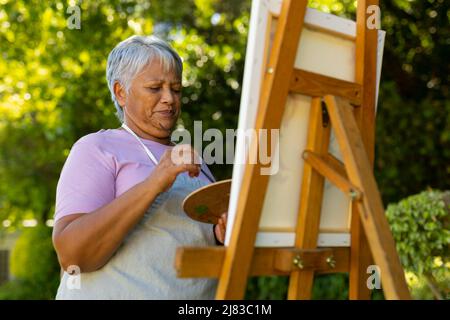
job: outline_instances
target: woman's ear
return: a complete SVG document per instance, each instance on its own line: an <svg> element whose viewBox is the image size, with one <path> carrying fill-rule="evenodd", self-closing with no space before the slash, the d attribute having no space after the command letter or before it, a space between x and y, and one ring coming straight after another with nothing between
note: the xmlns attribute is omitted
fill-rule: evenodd
<svg viewBox="0 0 450 320"><path fill-rule="evenodd" d="M114 84L113 89L115 96L119 104L122 108L126 105L126 100L127 96L125 88L117 81Z"/></svg>

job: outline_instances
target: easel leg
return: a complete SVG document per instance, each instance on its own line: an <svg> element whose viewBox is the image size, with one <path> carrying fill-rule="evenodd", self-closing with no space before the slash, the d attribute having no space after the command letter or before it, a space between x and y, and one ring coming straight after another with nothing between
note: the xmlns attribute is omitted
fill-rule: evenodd
<svg viewBox="0 0 450 320"><path fill-rule="evenodd" d="M349 299L354 300L369 300L371 297L371 292L367 285L368 276L367 271L368 266L374 264L372 255L364 229L361 222L360 213L358 210L358 206L352 204L351 238L350 270L349 275ZM374 124L369 124L364 122L364 117L367 113L372 112L372 108L365 108L359 107L354 109L355 119L362 136L371 166L373 168L374 155L373 148L374 141L373 140Z"/></svg>
<svg viewBox="0 0 450 320"><path fill-rule="evenodd" d="M395 247L395 243L386 218L380 194L378 190L368 156L359 130L352 111L352 106L348 103L339 98L333 96L327 95L325 99L333 127L343 155L346 170L351 183L360 189L363 193L363 197L361 202L356 202L360 213L361 221L370 244L371 250L373 254L375 262L381 271L381 280L385 293L387 299L410 299L410 295L407 287L403 270Z"/></svg>
<svg viewBox="0 0 450 320"><path fill-rule="evenodd" d="M349 284L349 300L370 300L371 296L371 292L367 285L367 279L368 275L366 272L369 265L373 264L372 254L360 220L360 215L357 206L352 204L351 238L350 259Z"/></svg>
<svg viewBox="0 0 450 320"><path fill-rule="evenodd" d="M357 12L356 64L355 66L356 82L364 87L361 107L355 109L356 122L361 131L361 135L370 164L373 169L375 122L375 110L376 80L375 80L377 61L377 47L378 29L367 29L367 22L370 14L367 9L371 6L379 6L379 0L358 0ZM349 284L349 299L370 299L371 293L367 287L367 267L373 263L372 255L368 243L357 206L354 205L352 211L351 234L350 279Z"/></svg>
<svg viewBox="0 0 450 320"><path fill-rule="evenodd" d="M318 237L324 185L324 177L314 170L309 164L305 162L303 172L303 176L300 199L300 205L296 233L296 240L295 247L303 249L313 249L317 247L317 241ZM312 99L309 121L307 149L321 155L327 154L328 150L330 135L330 125L324 127L322 112L322 99L316 97ZM288 299L310 299L311 297L314 275L314 271L303 271L300 269L291 273L288 294Z"/></svg>

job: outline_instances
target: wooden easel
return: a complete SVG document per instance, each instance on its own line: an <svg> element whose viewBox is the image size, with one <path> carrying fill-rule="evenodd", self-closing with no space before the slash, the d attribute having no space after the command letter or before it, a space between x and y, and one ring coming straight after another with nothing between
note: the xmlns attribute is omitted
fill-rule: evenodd
<svg viewBox="0 0 450 320"><path fill-rule="evenodd" d="M303 156L305 161L301 192L295 248L254 248L256 236L269 177L260 173L261 164L246 164L236 216L229 247L178 248L175 263L179 277L219 277L216 299L243 299L248 276L267 275L290 275L288 299L310 299L314 273L350 272L350 299L370 299L370 292L366 284L368 275L366 269L373 259L381 271L381 280L386 299L410 299L403 271L385 215L381 198L373 175L376 69L377 30L369 30L366 26L366 10L369 5L378 5L378 0L358 0L357 16L356 59L356 78L354 83L295 69L294 62L305 15L307 0L284 0L263 83L255 129L279 129L287 97L289 92L312 96L307 146ZM321 207L324 183L324 176L352 198L351 248L317 248ZM343 155L343 163L329 154L328 149L331 127L324 122L323 112L328 115Z"/></svg>

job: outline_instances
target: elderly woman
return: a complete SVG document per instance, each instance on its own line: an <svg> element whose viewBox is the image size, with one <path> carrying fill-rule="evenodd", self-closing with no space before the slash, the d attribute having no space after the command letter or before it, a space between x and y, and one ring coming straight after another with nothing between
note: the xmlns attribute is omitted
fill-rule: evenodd
<svg viewBox="0 0 450 320"><path fill-rule="evenodd" d="M173 161L170 152L173 148L170 137L181 111L181 94L182 62L178 54L163 41L155 37L133 36L118 44L109 54L106 73L108 84L122 127L115 129L103 129L83 137L74 144L62 170L57 189L53 242L64 273L57 294L57 299L209 299L214 297L216 281L208 279L177 279L173 262L176 247L182 245L204 246L215 245L217 241L223 242L225 231L225 215L213 229L210 225L191 220L182 210L182 201L187 194L213 181L207 167L193 163L181 164ZM79 286L69 285L73 279L69 273L79 271ZM194 154L190 147L185 151Z"/></svg>

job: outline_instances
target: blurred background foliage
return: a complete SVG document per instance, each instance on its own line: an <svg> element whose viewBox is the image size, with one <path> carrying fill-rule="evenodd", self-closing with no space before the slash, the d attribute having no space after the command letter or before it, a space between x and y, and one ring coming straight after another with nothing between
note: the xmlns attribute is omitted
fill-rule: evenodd
<svg viewBox="0 0 450 320"><path fill-rule="evenodd" d="M203 120L203 129L217 128L224 132L226 128L236 128L237 124L251 0L161 0L157 1L139 0L79 1L0 0L0 221L8 220L8 228L0 228L1 232L21 231L22 235L12 255L12 270L16 278L0 288L0 299L50 299L54 297L59 275L56 259L51 247L50 228L46 231L45 222L53 216L56 184L62 167L72 145L81 136L101 129L119 127L105 79L106 58L109 52L117 43L133 34L155 34L169 41L184 59L183 92L183 113L179 125L192 130L193 120ZM450 2L443 0L381 0L382 28L387 31L377 117L375 173L385 204L394 203L428 188L448 190L450 182L450 102L449 98L450 56ZM403 253L409 256L422 248L411 242L411 235L426 232L415 217L422 216L424 208L419 206L409 210L389 209L394 234L416 298L436 298L416 261L404 258ZM250 279L246 297L256 299L283 299L286 294L287 278L264 277ZM348 274L317 277L314 288L313 298L344 299L348 297ZM310 7L342 16L355 18L354 0L310 0ZM81 8L81 29L69 29L66 22L70 15L66 8L78 4ZM436 282L448 280L448 256L437 256L441 276L436 276ZM232 166L216 165L211 168L218 179L230 177ZM20 221L33 218L37 220L40 227L24 229ZM442 245L448 249L449 237L443 239ZM448 224L444 223L440 230L448 230ZM373 298L383 298L379 291ZM442 212L448 219L449 209Z"/></svg>
<svg viewBox="0 0 450 320"><path fill-rule="evenodd" d="M450 292L450 219L450 191L442 192L434 190L429 190L410 196L397 203L389 205L386 212L388 220L392 230L402 264L407 271L407 278L414 295L430 298L434 297L440 299L449 298ZM429 292L423 289L428 286Z"/></svg>

